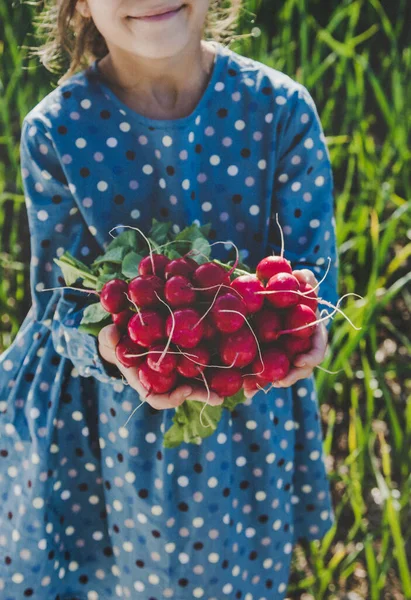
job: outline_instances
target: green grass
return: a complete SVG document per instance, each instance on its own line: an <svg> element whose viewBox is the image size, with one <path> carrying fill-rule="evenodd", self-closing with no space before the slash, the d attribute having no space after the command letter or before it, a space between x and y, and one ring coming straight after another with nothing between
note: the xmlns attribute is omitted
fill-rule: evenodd
<svg viewBox="0 0 411 600"><path fill-rule="evenodd" d="M289 74L307 87L316 101L330 151L335 179L335 211L340 264L340 296L353 291L364 298L349 296L340 305L359 330L355 329L340 314L335 317L330 337L330 350L321 367L337 374L315 370L324 429L324 438L337 521L323 541L296 546L288 598L308 600L338 599L353 591L366 600L385 598L411 598L411 500L411 374L410 370L411 248L411 41L408 0L393 0L389 3L376 0L248 0L241 24L241 33L255 32L261 35L241 37L231 46L237 51ZM33 44L31 18L35 8L0 0L0 19L4 24L0 46L2 65L0 104L0 220L0 351L10 345L30 305L27 238L24 203L18 166L20 125L24 116L54 85L55 79L32 60L20 46Z"/></svg>

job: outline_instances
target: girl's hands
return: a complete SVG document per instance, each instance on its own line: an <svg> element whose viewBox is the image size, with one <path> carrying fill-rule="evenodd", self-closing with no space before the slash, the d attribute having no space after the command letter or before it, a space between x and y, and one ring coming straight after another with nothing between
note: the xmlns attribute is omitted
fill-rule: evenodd
<svg viewBox="0 0 411 600"><path fill-rule="evenodd" d="M323 361L326 353L328 342L328 332L323 322L316 324L312 338L312 348L309 352L297 355L293 361L294 368L292 367L286 377L279 381L273 383L273 387L277 388L288 387L300 380L311 376L313 369ZM308 283L314 288L318 283L313 273L307 269L295 270L292 273L299 281ZM249 398L253 397L258 392L253 390L246 390L245 395ZM320 318L320 313L317 307L317 318Z"/></svg>
<svg viewBox="0 0 411 600"><path fill-rule="evenodd" d="M115 324L110 324L101 329L98 336L99 352L103 359L108 362L116 365L127 381L129 385L137 391L141 398L148 402L154 408L158 410L169 408L175 408L182 404L186 399L194 400L207 403L207 392L204 387L187 385L182 385L169 394L149 394L139 380L136 367L126 367L119 362L115 353L115 348L121 336L121 334ZM210 392L209 405L214 406L222 404L225 399L220 397L214 392Z"/></svg>

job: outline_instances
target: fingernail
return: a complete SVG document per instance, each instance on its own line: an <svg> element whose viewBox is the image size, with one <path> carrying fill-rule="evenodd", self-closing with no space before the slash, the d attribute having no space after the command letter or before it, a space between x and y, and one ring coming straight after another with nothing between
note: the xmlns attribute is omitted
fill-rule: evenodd
<svg viewBox="0 0 411 600"><path fill-rule="evenodd" d="M187 388L187 389L183 394L184 398L186 398L192 394L193 390L192 388Z"/></svg>
<svg viewBox="0 0 411 600"><path fill-rule="evenodd" d="M303 367L307 364L304 362L297 364L297 366Z"/></svg>

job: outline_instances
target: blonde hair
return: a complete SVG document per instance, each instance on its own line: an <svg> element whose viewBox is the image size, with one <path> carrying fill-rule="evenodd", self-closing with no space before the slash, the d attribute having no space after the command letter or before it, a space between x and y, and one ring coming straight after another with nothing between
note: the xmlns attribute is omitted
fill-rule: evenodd
<svg viewBox="0 0 411 600"><path fill-rule="evenodd" d="M35 36L45 40L37 47L22 46L32 51L29 56L38 56L44 67L52 73L63 74L58 81L59 86L78 71L87 68L92 60L103 57L109 52L104 38L96 27L92 18L84 18L76 9L77 0L43 0L44 7L41 12L34 20L36 27ZM221 5L224 0L211 0L204 28L205 39L211 39L225 44L233 40L242 7L242 0L227 0L228 5L224 9Z"/></svg>

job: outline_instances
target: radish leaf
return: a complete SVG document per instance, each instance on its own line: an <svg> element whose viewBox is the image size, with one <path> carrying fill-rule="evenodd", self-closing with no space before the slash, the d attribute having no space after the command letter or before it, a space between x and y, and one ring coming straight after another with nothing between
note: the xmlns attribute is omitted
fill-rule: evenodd
<svg viewBox="0 0 411 600"><path fill-rule="evenodd" d="M126 278L133 279L139 275L138 267L143 257L143 256L131 250L123 259L121 269L122 273Z"/></svg>
<svg viewBox="0 0 411 600"><path fill-rule="evenodd" d="M104 320L110 317L110 313L105 310L102 306L100 302L98 302L86 306L84 310L82 319L81 324L99 323Z"/></svg>
<svg viewBox="0 0 411 600"><path fill-rule="evenodd" d="M173 448L179 446L182 442L200 444L201 438L205 438L211 435L216 429L220 420L222 412L222 405L216 406L207 405L202 414L202 420L206 427L203 427L200 420L200 412L204 406L203 402L192 400L185 400L182 404L175 409L175 413L173 419L174 424L164 433L164 448Z"/></svg>

